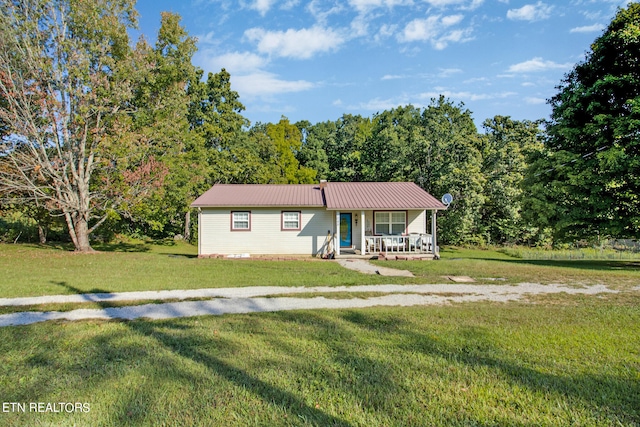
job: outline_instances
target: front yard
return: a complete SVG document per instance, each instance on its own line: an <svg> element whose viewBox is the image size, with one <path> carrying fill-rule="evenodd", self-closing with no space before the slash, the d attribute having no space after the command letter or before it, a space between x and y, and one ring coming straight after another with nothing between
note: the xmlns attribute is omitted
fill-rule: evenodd
<svg viewBox="0 0 640 427"><path fill-rule="evenodd" d="M197 317L171 320L49 322L25 326L0 328L0 394L2 398L1 425L112 426L270 425L405 426L535 425L640 426L640 268L633 261L526 261L490 251L445 250L441 261L385 262L387 266L410 269L417 278L398 278L362 275L326 261L295 261L197 260L188 246L120 247L120 251L85 255L21 245L1 245L0 252L0 297L87 292L269 285L289 286L348 285L384 283L444 283L446 275L469 275L481 283L566 283L574 286L602 283L623 292L593 296L558 295L532 298L525 302L498 303L490 302L435 306L299 311Z"/></svg>

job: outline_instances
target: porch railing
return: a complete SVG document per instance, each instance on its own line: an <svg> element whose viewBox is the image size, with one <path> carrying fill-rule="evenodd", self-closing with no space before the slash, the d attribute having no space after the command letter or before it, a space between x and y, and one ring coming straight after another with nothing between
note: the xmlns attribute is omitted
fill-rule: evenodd
<svg viewBox="0 0 640 427"><path fill-rule="evenodd" d="M365 236L365 240L364 251L369 254L382 252L387 253L433 253L432 234L410 234L405 236L397 235Z"/></svg>

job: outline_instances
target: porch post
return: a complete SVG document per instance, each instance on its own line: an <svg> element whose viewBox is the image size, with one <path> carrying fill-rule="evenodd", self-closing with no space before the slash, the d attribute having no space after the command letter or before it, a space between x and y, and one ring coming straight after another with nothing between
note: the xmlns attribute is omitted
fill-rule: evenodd
<svg viewBox="0 0 640 427"><path fill-rule="evenodd" d="M361 255L365 255L368 249L366 245L365 244L365 223L366 225L365 216L365 212L366 211L362 210L360 216L361 217L360 222L361 230Z"/></svg>
<svg viewBox="0 0 640 427"><path fill-rule="evenodd" d="M437 255L436 250L437 245L436 232L436 215L437 211L436 210L432 210L431 228L432 240L432 251L434 255Z"/></svg>
<svg viewBox="0 0 640 427"><path fill-rule="evenodd" d="M198 207L198 254L202 256L202 211L201 207Z"/></svg>
<svg viewBox="0 0 640 427"><path fill-rule="evenodd" d="M336 224L334 237L334 244L336 256L340 256L340 211L336 211L335 224Z"/></svg>

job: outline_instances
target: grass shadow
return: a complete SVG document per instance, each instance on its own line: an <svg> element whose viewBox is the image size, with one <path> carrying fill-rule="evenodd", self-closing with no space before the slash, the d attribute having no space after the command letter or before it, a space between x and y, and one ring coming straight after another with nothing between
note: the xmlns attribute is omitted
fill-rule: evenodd
<svg viewBox="0 0 640 427"><path fill-rule="evenodd" d="M172 326L174 321L155 322L133 321L126 323L132 331L154 339L165 348L181 358L186 358L202 366L210 373L226 380L240 389L248 391L268 405L285 409L295 420L304 420L305 424L328 426L351 426L348 422L325 412L319 408L308 405L304 400L292 393L260 379L244 370L233 365L205 350L215 344L201 337L196 339L192 333L182 338L166 332L163 327L167 326L171 329L184 329L178 326ZM194 377L192 381L201 380Z"/></svg>
<svg viewBox="0 0 640 427"><path fill-rule="evenodd" d="M96 250L104 252L114 252L135 253L139 253L150 252L151 250L150 245L143 243L136 243L118 242L116 243L95 243L91 246Z"/></svg>
<svg viewBox="0 0 640 427"><path fill-rule="evenodd" d="M461 364L478 371L489 369L497 376L518 387L524 387L536 393L561 396L569 402L573 399L583 402L592 412L596 419L605 413L607 418L621 425L628 422L632 425L640 421L640 383L631 379L588 373L570 373L565 375L552 372L547 372L527 366L525 361L511 359L492 343L492 338L480 327L467 327L455 331L450 342L424 333L408 330L402 332L409 338L404 348L423 353L430 357L443 358L453 365Z"/></svg>

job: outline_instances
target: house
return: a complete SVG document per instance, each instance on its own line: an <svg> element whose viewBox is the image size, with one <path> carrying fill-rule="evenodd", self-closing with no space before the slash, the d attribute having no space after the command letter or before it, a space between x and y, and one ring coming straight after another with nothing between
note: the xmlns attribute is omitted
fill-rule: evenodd
<svg viewBox="0 0 640 427"><path fill-rule="evenodd" d="M380 252L425 253L439 256L436 241L436 212L447 207L412 182L322 182L318 185L217 184L195 200L191 206L198 208L198 251L201 256L216 254L300 254L318 256L334 256L344 254L376 254Z"/></svg>

